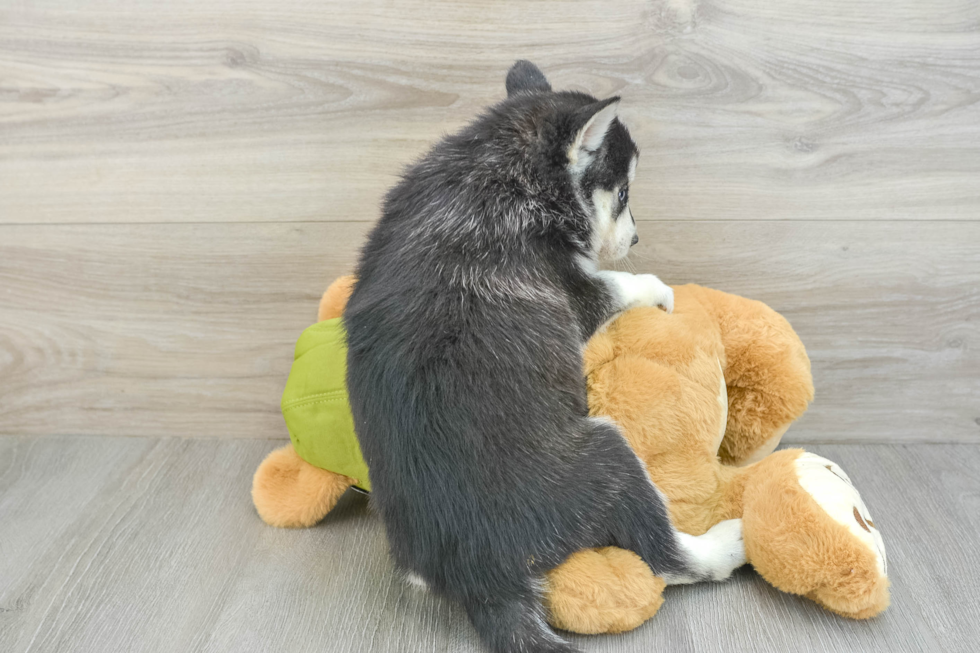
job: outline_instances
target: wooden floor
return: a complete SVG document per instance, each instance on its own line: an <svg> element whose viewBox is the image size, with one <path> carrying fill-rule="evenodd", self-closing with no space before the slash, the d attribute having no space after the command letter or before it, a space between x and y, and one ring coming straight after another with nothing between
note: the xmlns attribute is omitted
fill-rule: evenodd
<svg viewBox="0 0 980 653"><path fill-rule="evenodd" d="M247 499L251 475L264 454L280 443L257 440L87 437L13 437L0 439L0 629L0 650L7 652L93 652L283 651L378 652L481 652L461 609L405 585L390 568L380 522L360 495L350 494L325 522L310 530L277 530L262 524ZM623 635L575 638L585 651L636 653L651 651L791 651L851 653L865 651L975 651L980 632L980 549L980 446L936 445L819 445L810 449L841 463L863 492L887 545L893 605L882 617L866 622L849 621L829 614L808 601L775 591L747 568L728 583L668 588L665 607L641 628Z"/></svg>
<svg viewBox="0 0 980 653"><path fill-rule="evenodd" d="M284 532L262 526L248 501L249 478L260 458L286 435L278 407L296 337L314 318L317 298L333 277L348 272L385 192L402 168L431 143L504 95L503 77L512 60L530 57L547 72L554 86L623 97L621 114L643 151L631 197L641 240L631 259L670 283L697 282L763 300L788 317L809 347L817 400L784 439L839 460L856 480L887 539L895 605L867 624L844 621L766 586L749 570L725 585L671 589L661 614L633 634L579 640L589 651L975 651L979 630L980 435L980 3L975 0L542 0L360 0L173 0L129 6L116 0L0 2L0 651L476 651L472 631L457 608L404 589L390 572L378 523L356 496L316 530Z"/></svg>

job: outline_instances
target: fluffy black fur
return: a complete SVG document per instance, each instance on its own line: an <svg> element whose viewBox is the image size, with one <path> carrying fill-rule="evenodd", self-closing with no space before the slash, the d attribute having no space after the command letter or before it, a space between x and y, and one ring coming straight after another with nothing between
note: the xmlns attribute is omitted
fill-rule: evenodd
<svg viewBox="0 0 980 653"><path fill-rule="evenodd" d="M528 62L517 62L506 80L509 97L458 133L443 140L413 166L387 195L382 217L364 247L357 270L358 282L345 311L349 350L348 385L357 433L372 474L374 504L382 516L396 565L420 575L434 589L462 603L484 642L495 652L574 651L546 626L540 600L540 577L576 550L610 544L636 551L657 574L685 570L664 503L637 458L613 423L589 418L582 366L582 346L596 329L622 309L616 293L581 263L592 258L593 220L586 199L596 187L611 189L624 180L636 148L625 127L615 119L588 169L572 176L567 152L579 130L608 102L578 92L553 92L541 71Z"/></svg>

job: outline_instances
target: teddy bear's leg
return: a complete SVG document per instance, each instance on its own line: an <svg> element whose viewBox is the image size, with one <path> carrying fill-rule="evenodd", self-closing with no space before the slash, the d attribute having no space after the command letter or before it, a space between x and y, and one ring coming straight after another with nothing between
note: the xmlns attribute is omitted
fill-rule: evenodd
<svg viewBox="0 0 980 653"><path fill-rule="evenodd" d="M803 344L787 320L763 303L711 289L695 287L694 294L718 322L725 352L726 363L724 372L728 396L728 412L726 432L719 450L719 456L725 464L747 465L761 460L775 449L789 425L805 411L814 396L810 364Z"/></svg>
<svg viewBox="0 0 980 653"><path fill-rule="evenodd" d="M261 518L268 524L279 527L309 527L323 519L353 482L351 478L315 467L301 458L290 443L268 454L254 474L252 492L253 502ZM353 289L354 277L344 276L334 281L323 294L318 308L318 322L340 316Z"/></svg>
<svg viewBox="0 0 980 653"><path fill-rule="evenodd" d="M320 301L318 311L318 321L323 321L341 316L348 300L353 290L355 279L353 276L342 276L335 280L324 293Z"/></svg>
<svg viewBox="0 0 980 653"><path fill-rule="evenodd" d="M751 477L746 482L743 503L743 533L748 559L766 580L780 590L804 596L845 617L866 619L882 612L889 604L886 558L882 538L859 494L841 468L833 462L798 449L778 451L752 467Z"/></svg>
<svg viewBox="0 0 980 653"><path fill-rule="evenodd" d="M252 496L254 504L261 518L269 525L288 528L309 527L323 519L353 482L350 478L314 466L299 457L291 443L269 453L258 468L253 478Z"/></svg>
<svg viewBox="0 0 980 653"><path fill-rule="evenodd" d="M663 602L664 580L654 575L647 564L633 552L615 546L577 551L562 564L548 573L545 603L549 613L549 621L554 627L583 634L617 633L634 629L655 614Z"/></svg>

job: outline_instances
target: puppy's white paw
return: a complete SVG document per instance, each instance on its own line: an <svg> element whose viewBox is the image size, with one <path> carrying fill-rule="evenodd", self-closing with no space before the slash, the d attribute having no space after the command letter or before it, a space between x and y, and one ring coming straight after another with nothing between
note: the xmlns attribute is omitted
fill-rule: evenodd
<svg viewBox="0 0 980 653"><path fill-rule="evenodd" d="M705 540L707 545L703 550L704 554L703 562L713 580L719 581L728 578L735 569L742 566L747 562L743 538L743 525L741 519L730 519L718 523L698 538Z"/></svg>
<svg viewBox="0 0 980 653"><path fill-rule="evenodd" d="M684 553L686 568L683 572L663 574L663 578L669 586L684 583L695 583L706 580L725 580L737 569L746 563L745 554L745 544L742 540L742 519L729 519L712 526L705 534L696 536L685 533L677 533L677 544Z"/></svg>
<svg viewBox="0 0 980 653"><path fill-rule="evenodd" d="M619 271L601 271L597 274L608 283L610 288L617 296L622 310L643 306L657 306L669 313L673 311L674 301L673 290L653 274L642 274L636 275Z"/></svg>
<svg viewBox="0 0 980 653"><path fill-rule="evenodd" d="M684 571L672 574L662 574L668 584L694 583L707 580L720 581L729 577L734 570L747 562L744 545L741 519L733 519L720 522L700 536L694 536L681 532L676 533L677 543L684 554L686 566Z"/></svg>
<svg viewBox="0 0 980 653"><path fill-rule="evenodd" d="M663 283L659 278L651 274L641 274L635 276L640 287L639 302L637 305L660 307L668 313L672 313L674 306L674 294L672 288Z"/></svg>

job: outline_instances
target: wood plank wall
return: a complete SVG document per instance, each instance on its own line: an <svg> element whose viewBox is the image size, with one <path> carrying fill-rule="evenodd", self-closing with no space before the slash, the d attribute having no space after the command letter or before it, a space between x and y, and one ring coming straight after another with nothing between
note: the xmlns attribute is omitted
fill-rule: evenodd
<svg viewBox="0 0 980 653"><path fill-rule="evenodd" d="M514 58L530 58L544 67L554 86L623 97L621 113L644 152L631 196L641 238L633 263L671 283L696 282L760 299L787 315L810 349L818 393L811 412L786 435L791 442L976 442L980 436L980 4L973 0L800 0L453 2L190 0L130 3L46 1L0 6L0 434L231 437L286 437L277 405L298 333L313 320L318 296L333 277L349 270L384 193L404 164L503 94L503 76Z"/></svg>

